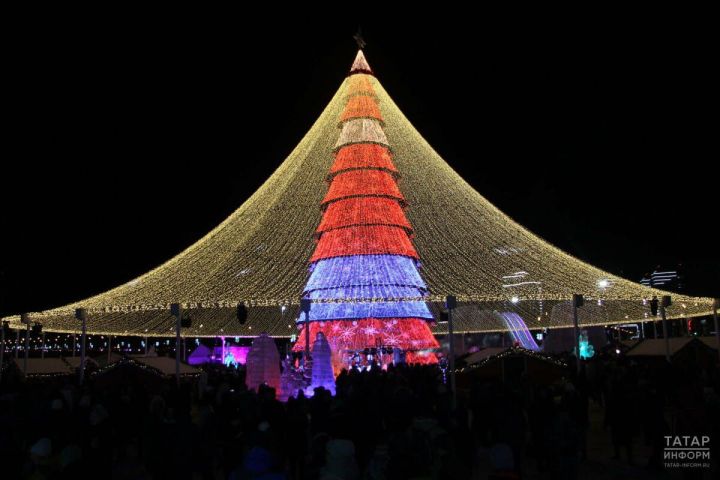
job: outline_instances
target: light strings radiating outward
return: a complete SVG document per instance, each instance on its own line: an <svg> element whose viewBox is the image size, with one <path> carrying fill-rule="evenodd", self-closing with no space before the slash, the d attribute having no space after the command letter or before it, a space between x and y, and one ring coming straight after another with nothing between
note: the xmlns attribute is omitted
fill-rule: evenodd
<svg viewBox="0 0 720 480"><path fill-rule="evenodd" d="M422 276L427 285L430 311L437 316L445 295L456 295L461 304L453 315L456 331L500 331L506 328L492 311L511 311L521 315L530 328L572 326L571 294L583 293L588 301L577 311L582 325L621 323L653 319L648 300L668 294L604 272L565 253L537 237L498 210L454 172L411 125L374 76L360 73L348 76L307 134L265 183L225 221L182 253L138 278L96 296L50 310L28 314L31 321L42 323L45 331L79 333L80 325L73 315L77 307L89 310L88 333L166 337L176 323L168 310L171 303L180 301L193 319L193 326L183 330L183 335L210 336L221 334L253 337L263 330L275 336L289 336L297 332L294 322L308 276L308 262L315 250L317 233L325 234L354 225L376 225L374 214L364 210L345 220L348 209L328 219L318 207L329 189L326 181L343 171L369 167L396 176L408 207L403 213L409 225L399 225L397 211L388 214L386 225L405 230L412 225L412 247L422 255ZM673 294L673 304L666 309L668 318L703 315L712 312L712 300ZM338 124L351 98L361 96L376 102L383 124L358 102L338 130ZM234 306L243 301L250 309L247 323L237 324ZM12 328L23 328L18 315L6 317ZM328 202L325 214L333 212L333 206L353 198ZM342 148L339 140L350 123L344 141L352 142ZM392 196L377 196L372 199L394 201ZM522 278L503 278L523 271ZM440 334L445 327L441 324L432 329ZM363 137L350 138L351 129ZM388 301L384 291L377 300ZM484 162L493 162L493 158L479 158Z"/></svg>

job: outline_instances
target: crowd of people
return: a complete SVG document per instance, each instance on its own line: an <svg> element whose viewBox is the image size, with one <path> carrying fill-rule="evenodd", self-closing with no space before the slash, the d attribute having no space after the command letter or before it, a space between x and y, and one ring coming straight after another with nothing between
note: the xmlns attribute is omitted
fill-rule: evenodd
<svg viewBox="0 0 720 480"><path fill-rule="evenodd" d="M82 388L67 380L34 381L4 386L0 398L0 452L3 478L60 479L102 478L125 479L384 479L431 479L520 478L530 470L542 478L563 479L578 478L581 462L590 455L587 439L590 426L590 406L604 410L604 425L621 462L651 469L662 468L662 437L669 432L718 433L718 376L714 370L685 369L678 367L653 368L632 364L625 359L600 356L586 364L578 377L569 365L566 377L551 385L538 385L524 374L512 381L469 381L470 388L459 391L455 409L442 371L436 366L391 365L387 370L343 371L337 378L335 396L320 388L308 399L301 393L284 403L277 401L274 389L263 386L256 392L246 389L243 371L216 366L206 368L203 378L184 381L178 388L173 381L148 382L148 378L127 373L121 382L101 382L92 376ZM652 450L651 458L638 459L632 447L641 438Z"/></svg>

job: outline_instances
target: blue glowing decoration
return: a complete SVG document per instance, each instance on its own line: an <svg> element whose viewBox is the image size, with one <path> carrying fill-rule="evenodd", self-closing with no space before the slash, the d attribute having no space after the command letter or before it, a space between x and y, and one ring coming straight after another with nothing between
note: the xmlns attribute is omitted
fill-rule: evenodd
<svg viewBox="0 0 720 480"><path fill-rule="evenodd" d="M236 368L238 367L238 363L232 351L228 351L224 358L223 363L226 367L231 367Z"/></svg>
<svg viewBox="0 0 720 480"><path fill-rule="evenodd" d="M390 255L355 255L343 257L337 257L320 260L312 265L312 270L305 292L321 289L355 286L365 286L369 285L378 286L407 286L425 290L427 286L420 276L414 259L402 256Z"/></svg>
<svg viewBox="0 0 720 480"><path fill-rule="evenodd" d="M580 358L584 359L588 359L594 356L594 347L589 343L587 331L583 330L579 337L579 342Z"/></svg>
<svg viewBox="0 0 720 480"><path fill-rule="evenodd" d="M369 300L379 301L380 300L405 300L410 301L424 299L425 295L423 291L413 287L365 285L366 286L353 286L323 289L310 292L308 296L311 300L334 299L346 299Z"/></svg>

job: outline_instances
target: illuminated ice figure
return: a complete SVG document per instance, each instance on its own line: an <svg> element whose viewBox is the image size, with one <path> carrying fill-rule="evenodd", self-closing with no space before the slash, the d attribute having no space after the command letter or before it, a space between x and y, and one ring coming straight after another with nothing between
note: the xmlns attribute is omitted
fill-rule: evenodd
<svg viewBox="0 0 720 480"><path fill-rule="evenodd" d="M246 384L249 389L256 390L261 384L266 384L278 390L280 383L280 357L274 340L264 332L254 339L247 357L246 368Z"/></svg>
<svg viewBox="0 0 720 480"><path fill-rule="evenodd" d="M238 363L233 353L234 352L228 351L225 356L223 362L226 367L232 367L236 368L238 367Z"/></svg>
<svg viewBox="0 0 720 480"><path fill-rule="evenodd" d="M580 333L579 340L580 358L585 359L591 358L594 354L594 348L589 342L588 338L588 334L586 330L584 330Z"/></svg>
<svg viewBox="0 0 720 480"><path fill-rule="evenodd" d="M335 380L332 365L330 345L323 332L318 332L312 348L312 364L311 383L307 390L309 394L314 393L314 388L323 387L328 390L334 395L335 393Z"/></svg>

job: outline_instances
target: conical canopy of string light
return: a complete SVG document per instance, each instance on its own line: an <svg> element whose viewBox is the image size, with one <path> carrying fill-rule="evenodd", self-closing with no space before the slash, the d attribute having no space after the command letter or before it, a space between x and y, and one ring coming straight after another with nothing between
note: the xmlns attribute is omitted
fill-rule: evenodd
<svg viewBox="0 0 720 480"><path fill-rule="evenodd" d="M355 335L374 342L374 330L394 325L387 335L403 335L413 321L421 331L431 325L433 333L444 333L444 324L436 324L445 295L455 295L460 303L453 316L457 332L504 331L503 312L514 312L531 328L572 326L572 294L585 294L586 304L578 310L581 325L601 325L653 319L650 307L652 297L668 294L602 271L567 254L529 232L491 204L460 177L417 132L376 78L362 52L358 54L350 73L307 134L267 181L224 222L177 256L141 276L104 293L50 310L28 314L31 322L41 322L46 332L78 332L80 325L74 314L77 307L88 310L87 331L96 334L166 336L174 332L175 320L170 313L170 303L179 302L192 319L192 326L182 329L187 336L255 336L264 331L276 337L295 335L301 297L312 299L311 322L332 322L337 328L365 319L365 329ZM711 313L713 299L674 295L668 319ZM249 309L246 323L236 320L236 306L242 301ZM431 347L434 341L424 334L414 337L418 349ZM13 328L23 328L19 315L6 318Z"/></svg>

